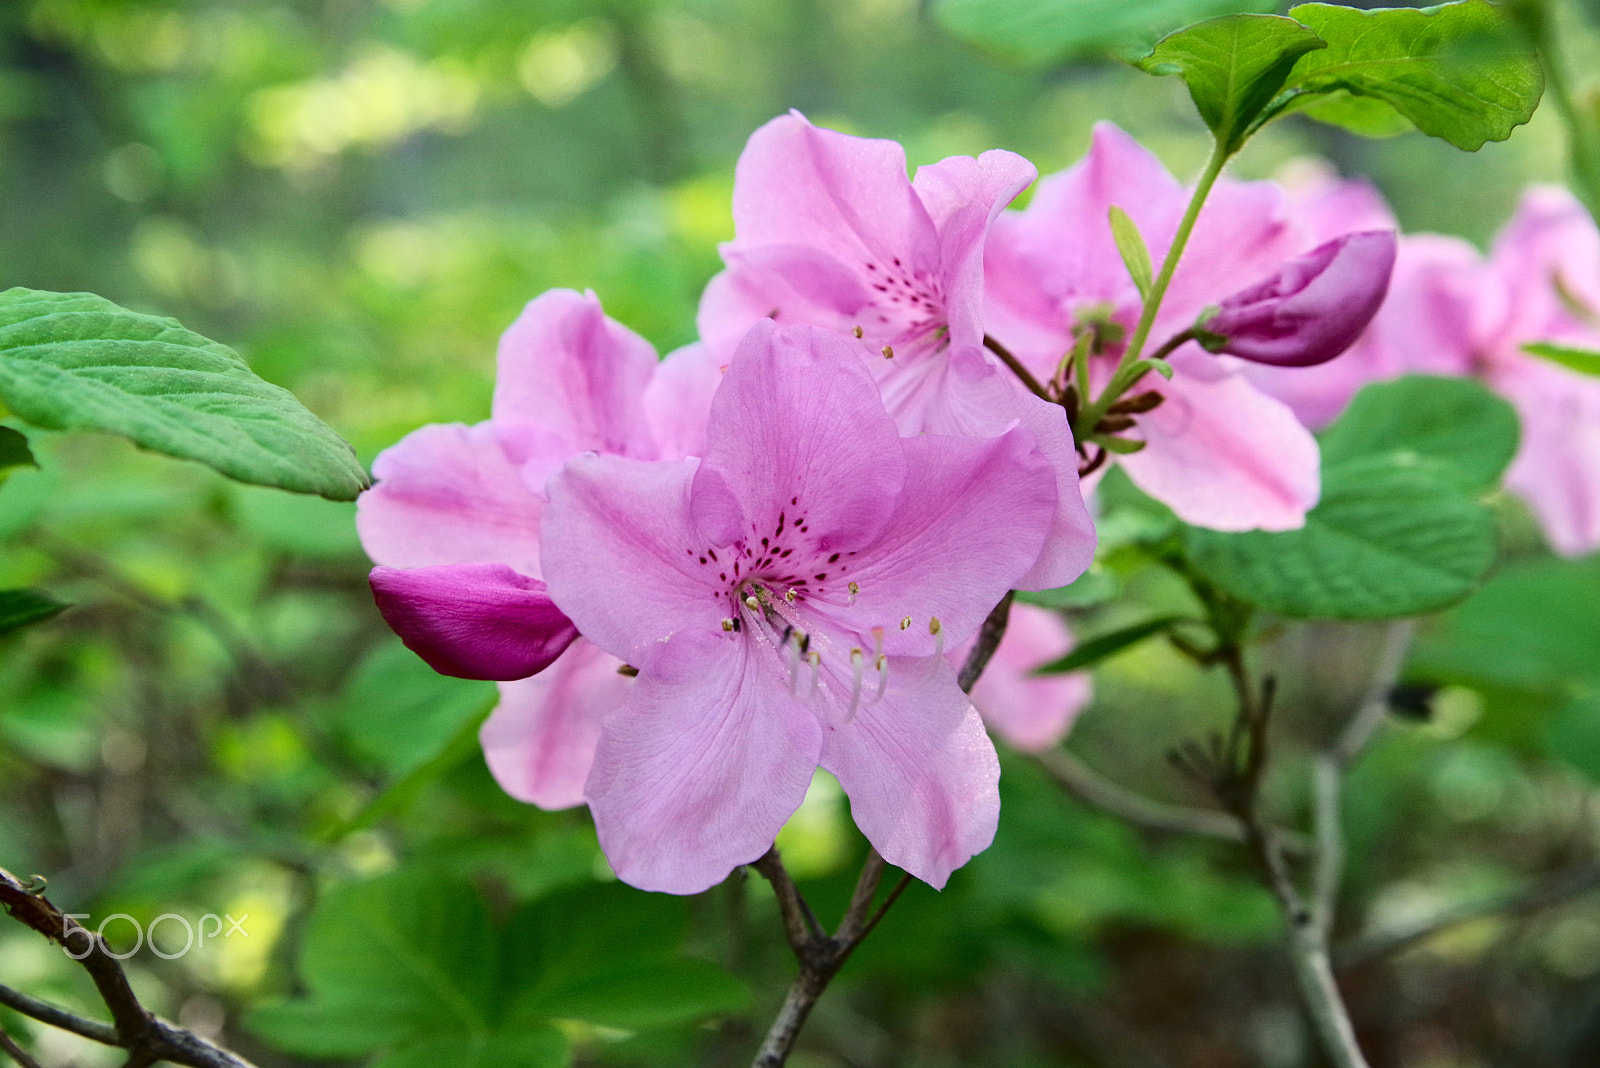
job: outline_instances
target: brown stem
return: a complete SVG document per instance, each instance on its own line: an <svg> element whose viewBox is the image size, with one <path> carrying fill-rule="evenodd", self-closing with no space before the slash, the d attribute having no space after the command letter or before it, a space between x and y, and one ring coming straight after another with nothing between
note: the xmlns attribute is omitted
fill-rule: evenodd
<svg viewBox="0 0 1600 1068"><path fill-rule="evenodd" d="M105 1045L119 1045L115 1028L107 1024L79 1016L67 1010L0 984L0 1004L20 1014L59 1029L64 1030Z"/></svg>
<svg viewBox="0 0 1600 1068"><path fill-rule="evenodd" d="M886 864L874 848L869 851L846 913L833 936L806 924L809 911L783 864L775 847L751 865L772 884L783 917L785 932L799 964L799 971L752 1064L752 1068L779 1068L786 1063L800 1032L820 996L860 942L868 936L912 878L906 874L881 905L868 919Z"/></svg>
<svg viewBox="0 0 1600 1068"><path fill-rule="evenodd" d="M1008 591L988 614L980 628L977 639L958 674L958 684L964 693L969 693L995 653L1006 632L1015 591Z"/></svg>
<svg viewBox="0 0 1600 1068"><path fill-rule="evenodd" d="M62 946L88 973L113 1020L108 1037L92 1021L72 1020L77 1025L64 1028L101 1042L106 1037L129 1052L128 1068L145 1066L163 1060L193 1068L254 1068L248 1062L198 1036L152 1015L137 999L118 960L99 937L73 923L40 893L0 868L0 903L15 919ZM64 1024L65 1011L22 996L5 1000L8 1006L49 1024ZM36 1008L45 1009L49 1019L27 1010Z"/></svg>
<svg viewBox="0 0 1600 1068"><path fill-rule="evenodd" d="M1001 343L993 337L986 335L983 340L985 346L1008 367L1029 390L1041 398L1051 402L1055 400L1033 374Z"/></svg>
<svg viewBox="0 0 1600 1068"><path fill-rule="evenodd" d="M38 1062L17 1044L4 1029L0 1026L0 1050L6 1054L22 1068L41 1068Z"/></svg>
<svg viewBox="0 0 1600 1068"><path fill-rule="evenodd" d="M1260 814L1259 791L1265 771L1273 691L1270 678L1258 694L1251 681L1236 637L1219 635L1218 660L1226 667L1238 701L1238 715L1216 776L1215 791L1220 801L1236 815L1245 829L1246 842L1259 863L1264 878L1289 926L1289 953L1302 999L1325 1051L1336 1068L1368 1068L1334 977L1327 946L1327 912L1316 898L1309 907L1291 877L1278 838ZM1330 831L1319 813L1313 882L1319 893L1327 879L1328 862L1336 858L1324 855ZM1326 778L1319 775L1318 788L1326 788Z"/></svg>

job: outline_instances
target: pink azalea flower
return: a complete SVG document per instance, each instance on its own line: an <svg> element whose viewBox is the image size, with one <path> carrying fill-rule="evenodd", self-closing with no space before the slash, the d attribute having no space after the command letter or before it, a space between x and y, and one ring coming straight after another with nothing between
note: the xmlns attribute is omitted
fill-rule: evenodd
<svg viewBox="0 0 1600 1068"><path fill-rule="evenodd" d="M1487 260L1460 239L1428 234L1401 237L1391 292L1369 328L1345 357L1302 373L1253 366L1248 373L1257 384L1286 400L1312 427L1332 422L1361 385L1410 373L1477 376L1510 401L1519 413L1523 438L1506 478L1506 485L1529 503L1556 552L1573 557L1600 549L1600 381L1525 353L1523 344L1548 340L1600 351L1600 235L1587 211L1569 193L1554 187L1533 187L1497 239Z"/></svg>
<svg viewBox="0 0 1600 1068"><path fill-rule="evenodd" d="M1516 407L1523 431L1519 450L1506 474L1506 486L1528 502L1556 552L1572 557L1600 549L1600 381L1523 352L1522 344L1545 340L1600 351L1600 234L1587 210L1564 188L1537 185L1526 192L1516 214L1494 242L1488 264L1505 289L1505 320L1479 353L1477 372Z"/></svg>
<svg viewBox="0 0 1600 1068"><path fill-rule="evenodd" d="M998 150L921 167L910 181L903 148L895 141L858 138L813 126L796 111L767 123L753 134L737 165L734 195L735 240L721 248L728 268L709 283L697 318L702 338L725 362L751 325L764 318L819 327L859 338L861 347L874 355L873 373L900 432L995 436L1019 420L1039 437L1040 447L1057 466L1059 514L1038 562L1019 582L1021 588L1046 588L1068 584L1090 564L1094 546L1091 521L1078 490L1077 460L1064 411L1030 394L983 353L983 246L992 218L1036 177L1033 166L1018 155Z"/></svg>
<svg viewBox="0 0 1600 1068"><path fill-rule="evenodd" d="M1088 705L1092 692L1092 677L1088 671L1038 677L1034 670L1071 652L1075 642L1059 614L1030 604L1013 605L1008 626L991 662L972 688L971 698L988 728L1017 750L1035 752L1056 746L1066 735L1079 713ZM950 653L951 664L958 669L964 663L973 641Z"/></svg>
<svg viewBox="0 0 1600 1068"><path fill-rule="evenodd" d="M409 647L444 674L501 680L501 703L481 732L491 768L510 794L551 809L579 804L599 729L598 716L630 682L614 675L619 663L585 643L545 594L539 544L546 478L573 455L590 449L643 458L680 457L703 442L706 411L720 374L703 348L681 350L660 363L648 343L605 316L594 296L556 289L535 299L502 338L491 419L472 427L447 423L420 428L383 453L373 463L377 484L358 500L357 528L376 567L371 580L380 610ZM548 674L528 679L561 655Z"/></svg>
<svg viewBox="0 0 1600 1068"><path fill-rule="evenodd" d="M1140 315L1141 300L1116 248L1108 220L1109 208L1119 206L1136 222L1157 264L1165 256L1190 196L1153 156L1113 125L1097 125L1088 156L1070 169L1043 179L1025 211L1004 213L994 222L986 255L986 326L1039 377L1049 377L1080 331L1101 322L1131 332ZM1298 528L1320 495L1319 458L1315 441L1285 405L1255 388L1236 362L1212 357L1191 344L1177 350L1170 361L1177 374L1168 382L1151 375L1139 386L1162 394L1163 405L1142 416L1128 436L1142 438L1146 448L1118 459L1132 479L1190 523L1225 530ZM1327 237L1296 221L1283 190L1272 183L1220 180L1212 190L1154 324L1152 347L1190 327L1204 308L1280 274L1285 262L1314 248ZM1121 353L1121 340L1109 340L1091 370L1098 385Z"/></svg>
<svg viewBox="0 0 1600 1068"><path fill-rule="evenodd" d="M992 839L998 812L998 765L977 714L957 686L942 646L964 640L1038 555L1056 508L1054 474L1024 427L989 438L898 435L855 344L823 330L758 323L741 344L713 401L705 459L651 463L614 455L578 456L550 483L542 562L556 602L591 641L640 670L626 705L605 720L586 790L603 849L620 878L645 889L697 893L763 853L800 802L818 764L833 773L850 797L856 823L885 859L936 886Z"/></svg>

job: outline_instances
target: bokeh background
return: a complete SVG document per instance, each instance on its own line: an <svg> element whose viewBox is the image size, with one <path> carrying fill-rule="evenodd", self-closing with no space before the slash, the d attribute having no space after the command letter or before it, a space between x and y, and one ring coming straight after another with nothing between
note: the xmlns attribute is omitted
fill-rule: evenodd
<svg viewBox="0 0 1600 1068"><path fill-rule="evenodd" d="M1053 171L1078 158L1097 119L1121 123L1188 177L1208 146L1181 86L1100 57L1136 7L1167 28L1241 4L1054 2L1055 22L1012 33L968 0L8 0L0 4L0 283L95 292L223 339L371 456L420 424L487 417L496 338L528 299L552 285L588 289L664 352L693 339L694 305L731 227L732 166L750 130L791 106L825 126L903 141L912 164L1004 146ZM508 800L490 779L472 737L494 687L437 677L391 637L371 605L350 506L244 487L103 437L31 434L42 465L0 486L0 586L39 585L76 607L0 645L0 866L49 875L53 901L91 916L247 915L247 931L169 961L142 950L128 964L148 1004L269 1066L363 1060L367 1048L332 1019L260 1008L343 982L347 1013L433 1011L393 991L416 984L358 930L398 930L462 984L491 1028L504 990L535 986L561 1040L481 1064L730 1065L746 1062L793 970L765 884L736 881L690 900L644 895L611 881L583 810L547 814ZM1508 500L1502 567L1481 594L1423 628L1405 676L1415 687L1349 785L1351 865L1335 942L1354 945L1460 909L1490 913L1341 975L1373 1064L1431 1068L1600 1064L1600 643L1600 561L1554 561ZM914 885L819 1007L793 1064L1128 1068L1318 1065L1279 945L1276 911L1237 848L1138 831L1064 796L1031 761L1007 753L998 841L938 893ZM1406 226L1490 241L1527 182L1561 180L1564 131L1547 108L1508 142L1468 155L1414 133L1374 142L1296 118L1272 126L1235 164L1244 177L1304 174L1308 158L1376 182ZM1226 688L1157 641L1106 662L1067 746L1114 779L1168 801L1203 803L1165 755L1229 721ZM1321 740L1365 689L1383 627L1279 626L1263 656L1287 680L1273 808L1285 822L1304 821L1296 746ZM838 914L864 848L836 789L822 781L779 844L825 918ZM1187 602L1182 587L1132 554L1111 554L1072 625L1087 635ZM0 925L0 982L96 1014L83 975L30 931ZM48 1065L114 1065L115 1054L0 1012ZM1562 12L1570 64L1581 73L1600 53L1577 9ZM562 1009L561 984L576 976L610 1008ZM384 1064L470 1063L455 1054L401 1049Z"/></svg>

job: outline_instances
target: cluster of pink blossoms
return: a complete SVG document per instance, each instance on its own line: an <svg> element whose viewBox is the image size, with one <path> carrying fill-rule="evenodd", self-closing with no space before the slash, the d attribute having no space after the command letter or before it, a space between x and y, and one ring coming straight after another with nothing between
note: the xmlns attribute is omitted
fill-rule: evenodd
<svg viewBox="0 0 1600 1068"><path fill-rule="evenodd" d="M492 416L485 424L425 426L379 457L358 516L379 608L412 649L446 674L502 680L502 702L481 735L491 770L512 795L549 807L588 803L606 856L621 879L650 890L698 892L765 852L821 767L839 778L858 826L885 859L935 886L992 840L998 815L998 762L973 700L999 734L1025 749L1054 745L1088 696L1084 679L1027 677L1071 645L1058 616L1022 606L971 702L956 683L959 654L1006 591L1065 586L1091 564L1096 539L1078 475L1084 457L1062 406L1032 392L985 348L994 337L1045 381L1086 331L1095 331L1093 377L1107 378L1142 307L1106 221L1113 204L1129 212L1160 260L1189 196L1151 156L1111 126L1099 127L1088 159L1041 184L1027 211L1003 210L1036 176L1032 165L1007 151L947 159L908 176L901 146L817 129L795 113L758 129L738 163L733 207L737 233L700 305L700 342L658 361L649 344L605 316L594 296L556 290L534 300L502 340ZM1318 449L1308 429L1246 371L1248 360L1290 366L1329 360L1358 335L1382 300L1395 250L1392 231L1332 232L1273 185L1221 182L1202 216L1150 337L1169 339L1174 377L1139 384L1157 396L1121 429L1146 446L1120 459L1131 478L1190 522L1224 529L1295 528L1318 499ZM1216 355L1180 338L1201 319Z"/></svg>

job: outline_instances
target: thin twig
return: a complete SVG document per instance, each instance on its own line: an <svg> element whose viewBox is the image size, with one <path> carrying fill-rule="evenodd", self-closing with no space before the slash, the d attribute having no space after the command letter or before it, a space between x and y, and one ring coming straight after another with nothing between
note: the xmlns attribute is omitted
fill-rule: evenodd
<svg viewBox="0 0 1600 1068"><path fill-rule="evenodd" d="M86 1018L6 986L0 984L0 1004L22 1015L102 1044L115 1046L119 1044L115 1028L108 1024Z"/></svg>
<svg viewBox="0 0 1600 1068"><path fill-rule="evenodd" d="M1068 750L1052 749L1033 754L1033 758L1062 789L1087 804L1151 831L1209 837L1239 843L1245 842L1245 831L1237 817L1222 811L1165 803L1148 798L1101 775ZM1281 849L1292 856L1309 853L1312 845L1306 837L1294 831L1274 829Z"/></svg>
<svg viewBox="0 0 1600 1068"><path fill-rule="evenodd" d="M1433 918L1399 932L1369 937L1338 948L1334 953L1334 965L1340 970L1356 967L1378 959L1400 953L1422 943L1447 930L1489 917L1527 915L1562 904L1585 893L1600 889L1600 864L1580 867L1514 892L1450 909Z"/></svg>
<svg viewBox="0 0 1600 1068"><path fill-rule="evenodd" d="M958 684L963 692L969 694L1001 643L1007 628L1015 591L1008 591L994 607L981 625L976 641L958 674Z"/></svg>
<svg viewBox="0 0 1600 1068"><path fill-rule="evenodd" d="M779 902L786 932L799 964L798 973L753 1062L753 1068L780 1068L785 1064L800 1031L818 999L859 943L871 932L911 879L907 874L878 909L868 919L886 864L874 848L869 851L848 908L834 935L806 929L804 902L774 847L751 865L771 883Z"/></svg>
<svg viewBox="0 0 1600 1068"><path fill-rule="evenodd" d="M1259 862L1267 884L1288 924L1290 956L1303 1001L1326 1053L1336 1068L1368 1068L1333 974L1327 946L1324 911L1315 904L1310 907L1295 886L1276 836L1260 816L1259 791L1265 773L1273 691L1270 678L1259 693L1253 687L1238 642L1225 639L1218 651L1233 684L1238 704L1238 717L1227 747L1224 766L1218 769L1215 790L1220 801L1237 815L1245 830L1247 844ZM1325 812L1318 819L1318 841L1320 846L1329 832ZM1320 848L1314 855L1314 866L1325 867L1325 860ZM1326 874L1313 874L1314 885L1319 885L1330 877ZM1332 826L1338 825L1336 806Z"/></svg>
<svg viewBox="0 0 1600 1068"><path fill-rule="evenodd" d="M1043 399L1054 402L1054 399L1033 374L1001 343L993 337L986 335L983 340L984 346L1004 363L1031 392Z"/></svg>
<svg viewBox="0 0 1600 1068"><path fill-rule="evenodd" d="M41 1068L38 1062L17 1044L3 1027L0 1027L0 1050L5 1053L22 1068Z"/></svg>
<svg viewBox="0 0 1600 1068"><path fill-rule="evenodd" d="M129 1051L126 1068L139 1068L163 1060L193 1068L254 1068L250 1063L202 1038L155 1016L139 1003L118 960L99 937L71 921L42 894L0 868L0 903L12 917L63 947L86 970L112 1017L111 1043ZM11 1006L37 1019L42 1018L20 1006L52 1010L57 1019L42 1021L54 1023L71 1014L21 997ZM101 1041L100 1034L87 1034L81 1025L63 1028ZM73 1019L74 1024L93 1025L92 1021Z"/></svg>
<svg viewBox="0 0 1600 1068"><path fill-rule="evenodd" d="M1364 749L1387 716L1390 694L1404 666L1416 629L1415 620L1401 620L1390 624L1386 632L1377 668L1361 705L1329 753L1338 764L1341 771L1348 767Z"/></svg>

